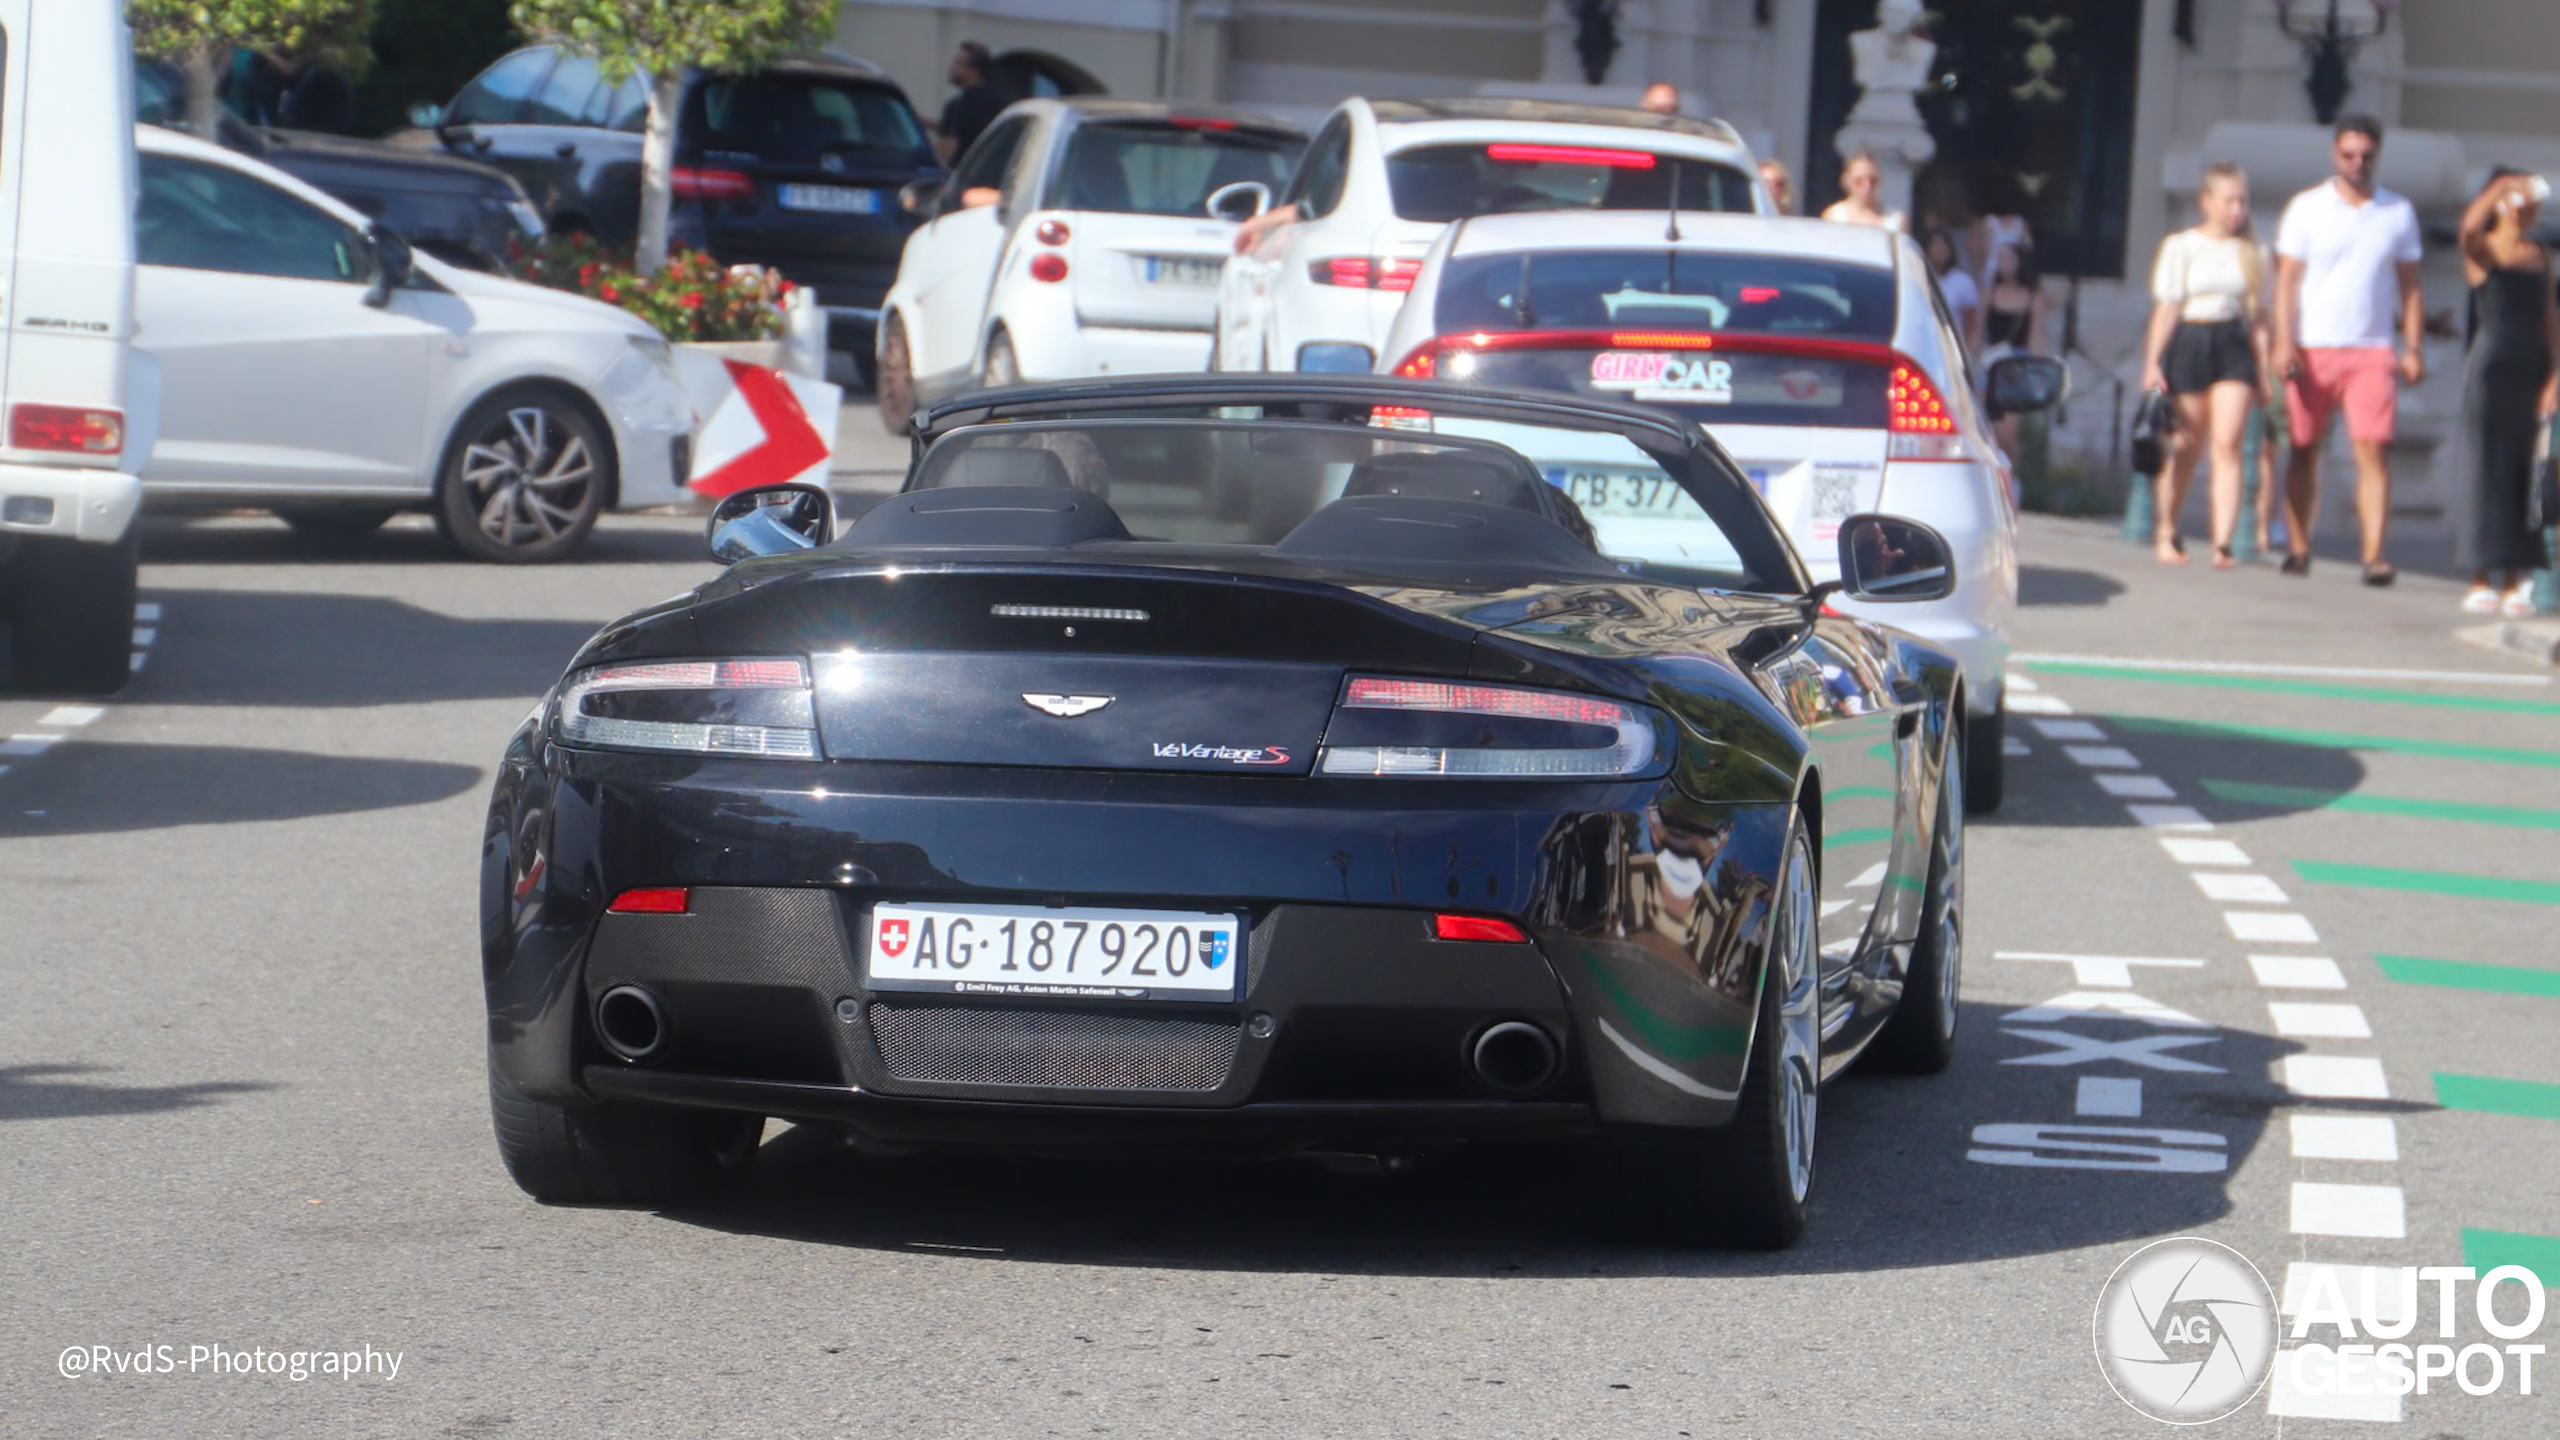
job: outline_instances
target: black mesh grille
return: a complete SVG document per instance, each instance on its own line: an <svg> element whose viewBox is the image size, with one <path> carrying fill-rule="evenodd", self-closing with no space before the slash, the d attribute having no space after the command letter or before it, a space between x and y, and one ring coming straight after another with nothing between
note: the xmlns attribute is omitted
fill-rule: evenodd
<svg viewBox="0 0 2560 1440"><path fill-rule="evenodd" d="M1235 1059L1241 1033L1233 1018L1188 1019L874 1002L866 1013L888 1073L898 1079L926 1082L1117 1090L1208 1091L1224 1082Z"/></svg>

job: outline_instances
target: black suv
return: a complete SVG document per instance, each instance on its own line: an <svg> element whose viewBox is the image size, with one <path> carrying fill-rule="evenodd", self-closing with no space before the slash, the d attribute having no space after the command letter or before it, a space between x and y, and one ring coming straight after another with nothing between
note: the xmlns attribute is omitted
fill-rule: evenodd
<svg viewBox="0 0 2560 1440"><path fill-rule="evenodd" d="M919 118L902 90L864 62L831 55L775 63L748 74L689 74L678 114L669 240L706 250L725 263L771 266L812 291L834 320L833 343L868 358L881 300L895 275L905 239L917 222L897 202L902 185L942 174ZM637 74L609 84L591 59L539 45L501 57L461 90L449 106L419 115L451 152L508 170L522 182L553 232L586 232L616 248L631 243L637 230L646 84Z"/></svg>

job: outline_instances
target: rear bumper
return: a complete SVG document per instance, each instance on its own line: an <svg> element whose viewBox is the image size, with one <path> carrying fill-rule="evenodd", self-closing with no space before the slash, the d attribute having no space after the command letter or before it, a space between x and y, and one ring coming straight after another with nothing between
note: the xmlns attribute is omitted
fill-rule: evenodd
<svg viewBox="0 0 2560 1440"><path fill-rule="evenodd" d="M111 545L123 537L141 506L142 484L137 476L113 469L0 463L0 534L40 536Z"/></svg>
<svg viewBox="0 0 2560 1440"><path fill-rule="evenodd" d="M1346 805L1340 785L1196 775L990 772L921 767L662 760L549 752L560 777L523 762L504 766L483 847L482 937L493 1063L518 1090L562 1104L616 1095L841 1123L892 1144L1012 1148L1056 1138L1072 1150L1220 1143L1248 1153L1584 1131L1608 1123L1711 1127L1729 1119L1751 1041L1766 909L1786 830L1784 805L1699 806L1647 786L1462 792L1417 782ZM1251 933L1238 994L1218 1001L1151 1003L874 993L865 981L870 906L886 899L1236 910ZM1554 1070L1536 1084L1497 1084L1473 1064L1474 1041L1505 1020L1537 1026L1555 1045ZM667 1018L663 1048L627 1061L602 1044L596 1002L624 984L647 990ZM1437 908L1513 916L1534 943L1444 942L1432 935ZM691 914L603 914L605 900L627 888L693 886ZM1666 839L1700 862L1671 887L1653 861Z"/></svg>
<svg viewBox="0 0 2560 1440"><path fill-rule="evenodd" d="M1009 329L1025 381L1059 380L1116 375L1191 373L1207 368L1212 338L1207 330L1145 329L1079 324L1070 317L1060 322Z"/></svg>

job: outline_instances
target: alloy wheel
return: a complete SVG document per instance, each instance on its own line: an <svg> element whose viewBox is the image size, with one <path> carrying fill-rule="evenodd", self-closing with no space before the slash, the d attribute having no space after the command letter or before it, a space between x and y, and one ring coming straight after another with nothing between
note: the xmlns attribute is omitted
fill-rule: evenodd
<svg viewBox="0 0 2560 1440"><path fill-rule="evenodd" d="M501 549L551 544L574 531L591 508L599 472L594 456L580 429L550 409L537 405L517 405L495 414L466 443L459 471L477 532Z"/></svg>
<svg viewBox="0 0 2560 1440"><path fill-rule="evenodd" d="M1809 855L1797 849L1781 902L1779 944L1775 958L1780 962L1770 979L1782 986L1778 1011L1780 1051L1778 1083L1788 1180L1794 1198L1801 1204L1811 1189L1820 1079L1820 1013L1813 882Z"/></svg>
<svg viewBox="0 0 2560 1440"><path fill-rule="evenodd" d="M1960 757L1950 753L1943 785L1952 800L1941 805L1938 890L1936 898L1939 1001L1941 1033L1951 1037L1956 1029L1961 977L1965 823Z"/></svg>

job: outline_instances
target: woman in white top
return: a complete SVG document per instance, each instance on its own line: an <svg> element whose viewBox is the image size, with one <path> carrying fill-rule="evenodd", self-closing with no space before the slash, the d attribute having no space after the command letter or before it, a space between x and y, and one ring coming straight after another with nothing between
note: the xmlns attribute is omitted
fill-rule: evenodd
<svg viewBox="0 0 2560 1440"><path fill-rule="evenodd" d="M1883 210L1879 202L1882 180L1882 164L1872 152L1861 150L1847 159L1840 180L1846 195L1822 211L1821 218L1827 221L1862 224L1898 231L1908 230L1904 212Z"/></svg>
<svg viewBox="0 0 2560 1440"><path fill-rule="evenodd" d="M2208 169L2198 200L2201 224L2163 239L2153 277L2155 308L2148 332L2143 385L2176 396L2179 421L2170 457L2156 488L2155 551L2161 564L2187 563L2177 521L2199 460L2211 447L2211 526L2215 569L2232 568L2231 544L2238 523L2245 428L2266 395L2265 261L2250 229L2247 177L2236 165L2219 161Z"/></svg>
<svg viewBox="0 0 2560 1440"><path fill-rule="evenodd" d="M1982 295L1972 278L1961 268L1952 235L1946 229L1933 227L1926 231L1922 242L1924 256L1938 283L1949 312L1966 344L1968 360L1981 347Z"/></svg>

